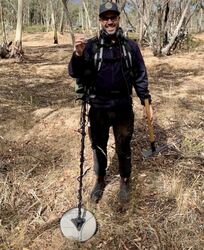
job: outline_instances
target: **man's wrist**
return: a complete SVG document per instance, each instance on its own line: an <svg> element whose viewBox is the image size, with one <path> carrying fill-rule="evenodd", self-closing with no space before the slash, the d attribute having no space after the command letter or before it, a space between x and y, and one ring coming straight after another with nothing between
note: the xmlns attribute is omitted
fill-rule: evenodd
<svg viewBox="0 0 204 250"><path fill-rule="evenodd" d="M142 105L145 106L145 104L144 100L147 99L149 100L149 105L153 104L152 103L152 101L151 97L147 97L149 98L146 98L142 99L144 98L140 99Z"/></svg>
<svg viewBox="0 0 204 250"><path fill-rule="evenodd" d="M83 54L84 53L80 53L76 51L74 52L77 57L81 57Z"/></svg>

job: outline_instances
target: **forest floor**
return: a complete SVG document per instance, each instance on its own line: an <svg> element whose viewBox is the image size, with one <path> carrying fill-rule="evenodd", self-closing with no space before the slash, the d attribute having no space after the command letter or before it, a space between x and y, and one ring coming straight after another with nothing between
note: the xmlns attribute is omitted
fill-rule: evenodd
<svg viewBox="0 0 204 250"><path fill-rule="evenodd" d="M115 249L133 250L138 249L179 249L187 249L198 250L204 249L204 170L203 166L204 158L204 91L204 34L197 35L194 39L199 42L197 48L167 57L157 58L153 56L148 48L142 50L148 71L155 115L154 128L158 143L171 145L169 149L151 158L143 159L141 151L149 148L146 122L143 117L143 109L137 97L134 95L135 129L132 145L132 163L133 167L131 201L123 207L118 203L117 196L119 185L119 177L117 171L117 161L114 154L114 140L111 132L108 148L109 169L107 179L107 185L102 199L96 206L89 201L89 194L94 181L93 169L89 170L83 179L84 183L84 206L95 215L98 223L98 230L95 236L88 241L82 244L65 238L60 231L59 220L65 211L77 205L80 141L80 135L77 131L79 127L80 103L75 101L74 82L67 74L67 64L73 51L69 40L65 35L59 37L59 45L52 45L52 34L41 33L23 35L24 56L21 61L14 59L4 59L0 60L0 204L0 249L5 250L31 249L36 250ZM85 162L85 169L92 166L92 154L89 140L86 137Z"/></svg>

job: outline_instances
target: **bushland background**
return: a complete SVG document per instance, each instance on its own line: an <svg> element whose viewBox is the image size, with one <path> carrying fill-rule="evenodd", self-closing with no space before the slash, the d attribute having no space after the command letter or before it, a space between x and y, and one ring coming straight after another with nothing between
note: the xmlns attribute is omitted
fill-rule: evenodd
<svg viewBox="0 0 204 250"><path fill-rule="evenodd" d="M167 151L146 160L142 156L141 151L149 148L147 128L143 113L143 108L134 94L135 128L132 144L132 158L133 168L131 201L123 207L117 202L117 193L119 186L119 177L117 171L117 159L114 154L114 141L111 131L108 149L109 169L107 179L108 184L105 190L103 198L96 206L89 201L89 194L94 181L94 175L91 168L84 178L84 206L95 215L98 223L98 230L95 236L83 244L64 238L59 227L59 220L65 211L77 205L80 142L81 136L78 132L80 115L80 102L76 101L77 96L74 91L74 80L67 75L67 66L73 50L72 41L74 33L84 33L89 37L97 33L97 15L96 11L99 1L83 1L79 2L63 1L21 1L10 0L1 2L1 20L2 48L6 46L6 53L0 61L0 179L0 249L49 249L58 249L62 250L85 249L189 249L200 250L204 248L203 228L204 194L203 183L204 134L203 130L204 120L203 116L204 65L203 1L118 1L121 11L126 6L120 17L123 26L130 36L139 42L147 67L155 114L154 127L158 145L167 144L171 145ZM85 169L92 167L92 154L89 140L86 137L85 162ZM176 38L167 54L165 49L173 37L186 7L188 7ZM20 36L16 36L19 4L23 3ZM165 29L160 30L159 20L164 21L167 8L172 17ZM60 30L61 13L65 15L63 21L64 28ZM57 21L54 26L53 15ZM163 39L167 31L167 40ZM147 18L154 16L153 21ZM91 24L87 20L89 15ZM14 43L9 46L10 40Z"/></svg>

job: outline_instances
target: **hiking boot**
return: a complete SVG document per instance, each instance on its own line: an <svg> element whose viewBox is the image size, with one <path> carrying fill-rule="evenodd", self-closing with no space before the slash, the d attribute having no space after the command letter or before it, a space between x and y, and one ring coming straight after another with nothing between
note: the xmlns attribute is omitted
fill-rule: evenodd
<svg viewBox="0 0 204 250"><path fill-rule="evenodd" d="M91 193L90 197L92 201L97 203L102 197L105 186L105 181L103 176L99 176L96 181L94 186L91 192Z"/></svg>
<svg viewBox="0 0 204 250"><path fill-rule="evenodd" d="M120 189L118 194L118 198L120 203L124 203L128 201L129 201L130 191L130 182L129 178L121 178L120 183Z"/></svg>

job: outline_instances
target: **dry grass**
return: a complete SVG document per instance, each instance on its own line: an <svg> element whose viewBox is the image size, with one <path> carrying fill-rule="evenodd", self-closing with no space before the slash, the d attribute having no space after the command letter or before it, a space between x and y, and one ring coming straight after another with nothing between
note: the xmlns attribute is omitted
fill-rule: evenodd
<svg viewBox="0 0 204 250"><path fill-rule="evenodd" d="M156 114L155 119L155 131L157 139L160 144L171 144L169 150L152 158L144 160L140 150L149 148L146 128L142 119L142 111L138 100L134 96L134 108L136 112L135 131L132 143L133 155L132 193L130 202L123 207L118 203L117 196L119 185L119 179L117 171L117 161L114 155L114 141L111 135L109 146L109 173L107 177L108 184L105 190L103 198L97 206L89 202L89 193L94 181L93 170L88 171L84 179L84 206L95 215L99 226L97 234L87 242L82 244L63 238L59 228L59 219L66 210L76 206L78 183L76 179L78 174L79 160L80 135L76 131L79 125L80 109L73 92L73 82L69 77L67 81L66 67L71 51L71 46L65 45L67 37L60 37L62 44L58 46L51 46L52 36L48 34L29 34L24 37L25 41L25 58L22 62L0 60L1 92L0 159L0 249L4 250L40 250L108 249L115 250L155 249L164 250L169 249L182 250L186 249L199 250L204 248L203 230L204 226L204 201L203 160L204 156L203 107L204 98L203 93L204 68L203 63L203 46L198 47L195 51L158 59L153 58L149 50L143 51L148 69ZM86 155L85 168L92 166L92 156L90 144L87 137L86 144ZM200 34L199 39L204 40Z"/></svg>

